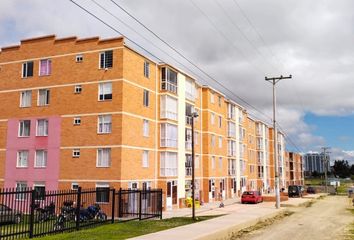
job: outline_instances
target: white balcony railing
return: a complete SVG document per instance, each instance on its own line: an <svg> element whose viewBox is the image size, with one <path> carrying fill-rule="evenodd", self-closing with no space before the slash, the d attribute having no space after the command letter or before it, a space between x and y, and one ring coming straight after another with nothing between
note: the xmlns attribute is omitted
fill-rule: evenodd
<svg viewBox="0 0 354 240"><path fill-rule="evenodd" d="M164 90L177 94L178 89L177 85L176 85L165 80L162 80L161 85L161 89Z"/></svg>

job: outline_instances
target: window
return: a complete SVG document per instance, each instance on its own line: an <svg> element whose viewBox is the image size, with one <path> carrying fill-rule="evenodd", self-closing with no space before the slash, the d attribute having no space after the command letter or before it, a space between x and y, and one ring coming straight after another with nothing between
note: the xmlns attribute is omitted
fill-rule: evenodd
<svg viewBox="0 0 354 240"><path fill-rule="evenodd" d="M195 131L194 134L194 144L197 145L198 145L199 134L200 133Z"/></svg>
<svg viewBox="0 0 354 240"><path fill-rule="evenodd" d="M222 101L222 100L221 96L218 96L218 103L219 107L221 107Z"/></svg>
<svg viewBox="0 0 354 240"><path fill-rule="evenodd" d="M215 114L213 113L211 113L211 124L214 125L215 121Z"/></svg>
<svg viewBox="0 0 354 240"><path fill-rule="evenodd" d="M26 191L27 189L27 182L21 181L22 182L17 182L16 185L16 192L20 192L16 194L16 200L25 200L26 198L26 193L22 193L22 191Z"/></svg>
<svg viewBox="0 0 354 240"><path fill-rule="evenodd" d="M105 69L114 67L113 66L113 51L111 50L103 52L100 53L100 69Z"/></svg>
<svg viewBox="0 0 354 240"><path fill-rule="evenodd" d="M107 183L97 183L96 186L96 202L99 203L108 203L109 201L110 191L109 184Z"/></svg>
<svg viewBox="0 0 354 240"><path fill-rule="evenodd" d="M200 165L200 156L199 155L195 155L195 168L198 169Z"/></svg>
<svg viewBox="0 0 354 240"><path fill-rule="evenodd" d="M229 140L228 143L228 155L231 156L236 156L236 141Z"/></svg>
<svg viewBox="0 0 354 240"><path fill-rule="evenodd" d="M236 114L235 111L235 105L234 105L230 103L228 103L228 118L233 119L235 119Z"/></svg>
<svg viewBox="0 0 354 240"><path fill-rule="evenodd" d="M144 64L144 76L147 78L149 78L150 74L150 66L149 62L145 61Z"/></svg>
<svg viewBox="0 0 354 240"><path fill-rule="evenodd" d="M194 81L190 79L186 79L185 86L186 92L185 90L186 98L192 101L194 101L196 97L196 90L195 86Z"/></svg>
<svg viewBox="0 0 354 240"><path fill-rule="evenodd" d="M80 94L82 91L82 86L80 85L75 85L74 89L74 93L76 94Z"/></svg>
<svg viewBox="0 0 354 240"><path fill-rule="evenodd" d="M160 138L161 140L161 144L160 142L161 147L172 147L177 148L178 130L177 126L172 124L166 123L162 123L161 126L161 134Z"/></svg>
<svg viewBox="0 0 354 240"><path fill-rule="evenodd" d="M219 169L222 169L222 157L219 157Z"/></svg>
<svg viewBox="0 0 354 240"><path fill-rule="evenodd" d="M42 59L44 60L40 60L40 65L39 76L46 76L51 74L51 68L52 68L51 64L51 60L49 59Z"/></svg>
<svg viewBox="0 0 354 240"><path fill-rule="evenodd" d="M111 148L101 148L97 150L97 167L110 167L111 165Z"/></svg>
<svg viewBox="0 0 354 240"><path fill-rule="evenodd" d="M145 119L143 121L143 136L145 137L149 137L149 121Z"/></svg>
<svg viewBox="0 0 354 240"><path fill-rule="evenodd" d="M33 188L34 186L35 195L35 199L38 200L45 200L45 184L43 183L34 183Z"/></svg>
<svg viewBox="0 0 354 240"><path fill-rule="evenodd" d="M215 145L215 135L212 134L211 137L211 146L214 147Z"/></svg>
<svg viewBox="0 0 354 240"><path fill-rule="evenodd" d="M20 95L20 107L30 107L31 105L32 95L32 91L30 90L26 90L28 91L22 91Z"/></svg>
<svg viewBox="0 0 354 240"><path fill-rule="evenodd" d="M211 103L214 103L215 99L214 101L214 93L210 92L210 99Z"/></svg>
<svg viewBox="0 0 354 240"><path fill-rule="evenodd" d="M149 91L148 90L144 90L143 95L143 105L146 107L150 106L149 105Z"/></svg>
<svg viewBox="0 0 354 240"><path fill-rule="evenodd" d="M74 149L72 153L72 157L77 158L81 157L80 156L80 149Z"/></svg>
<svg viewBox="0 0 354 240"><path fill-rule="evenodd" d="M149 151L145 150L143 151L142 160L142 167L144 168L148 168L149 166Z"/></svg>
<svg viewBox="0 0 354 240"><path fill-rule="evenodd" d="M111 115L100 115L102 116L98 116L98 133L111 133L112 123L112 119Z"/></svg>
<svg viewBox="0 0 354 240"><path fill-rule="evenodd" d="M222 117L220 116L217 118L219 119L218 123L220 124L218 124L220 129L222 126Z"/></svg>
<svg viewBox="0 0 354 240"><path fill-rule="evenodd" d="M23 62L22 69L22 78L32 77L33 75L33 61L29 61L24 63Z"/></svg>
<svg viewBox="0 0 354 240"><path fill-rule="evenodd" d="M38 90L38 106L44 106L49 105L50 99L50 90L48 89L42 89Z"/></svg>
<svg viewBox="0 0 354 240"><path fill-rule="evenodd" d="M222 148L222 137L219 137L219 148Z"/></svg>
<svg viewBox="0 0 354 240"><path fill-rule="evenodd" d="M192 130L188 128L186 128L185 131L185 146L186 150L191 150L192 148Z"/></svg>
<svg viewBox="0 0 354 240"><path fill-rule="evenodd" d="M19 137L29 137L30 135L30 120L23 120L19 122Z"/></svg>
<svg viewBox="0 0 354 240"><path fill-rule="evenodd" d="M45 168L47 165L47 151L45 150L36 150L35 162L34 167L41 168Z"/></svg>
<svg viewBox="0 0 354 240"><path fill-rule="evenodd" d="M76 125L80 125L81 123L81 118L79 117L75 117L73 121L73 124Z"/></svg>
<svg viewBox="0 0 354 240"><path fill-rule="evenodd" d="M74 181L71 185L71 189L74 190L78 190L79 188L79 184L75 182Z"/></svg>
<svg viewBox="0 0 354 240"><path fill-rule="evenodd" d="M48 120L46 119L40 119L38 120L37 121L37 127L36 136L48 136Z"/></svg>
<svg viewBox="0 0 354 240"><path fill-rule="evenodd" d="M228 124L228 137L232 137L235 138L236 136L236 127L235 123L229 121Z"/></svg>
<svg viewBox="0 0 354 240"><path fill-rule="evenodd" d="M161 95L160 102L160 117L162 118L166 118L178 121L178 101L176 98L166 95Z"/></svg>
<svg viewBox="0 0 354 240"><path fill-rule="evenodd" d="M75 56L77 57L75 58L77 63L83 62L83 56L84 55L80 54Z"/></svg>
<svg viewBox="0 0 354 240"><path fill-rule="evenodd" d="M178 86L177 73L177 72L165 67L164 66L161 70L161 75L162 73L161 80L161 89L164 90L169 91L173 93L177 94L178 89L177 84Z"/></svg>
<svg viewBox="0 0 354 240"><path fill-rule="evenodd" d="M215 169L215 156L212 156L211 159L211 168L214 169Z"/></svg>
<svg viewBox="0 0 354 240"><path fill-rule="evenodd" d="M163 176L177 176L177 165L178 167L177 160L177 153L173 152L161 152L160 157L160 175Z"/></svg>
<svg viewBox="0 0 354 240"><path fill-rule="evenodd" d="M107 100L111 100L112 98L112 83L100 83L99 86L99 100L102 101Z"/></svg>
<svg viewBox="0 0 354 240"><path fill-rule="evenodd" d="M29 151L27 150L20 150L22 151L18 151L17 156L17 162L16 167L20 167L18 168L24 167L28 167L28 159Z"/></svg>

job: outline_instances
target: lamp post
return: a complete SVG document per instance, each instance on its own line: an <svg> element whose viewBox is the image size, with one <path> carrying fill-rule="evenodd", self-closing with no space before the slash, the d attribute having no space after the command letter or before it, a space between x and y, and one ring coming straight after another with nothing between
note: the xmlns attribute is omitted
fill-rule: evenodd
<svg viewBox="0 0 354 240"><path fill-rule="evenodd" d="M198 117L198 113L196 112L194 112L190 114L189 117L191 117L192 122L191 120L192 133L191 138L192 136L192 180L191 184L192 190L192 219L195 220L195 171L194 173L195 165L195 157L194 140L194 118L196 118Z"/></svg>

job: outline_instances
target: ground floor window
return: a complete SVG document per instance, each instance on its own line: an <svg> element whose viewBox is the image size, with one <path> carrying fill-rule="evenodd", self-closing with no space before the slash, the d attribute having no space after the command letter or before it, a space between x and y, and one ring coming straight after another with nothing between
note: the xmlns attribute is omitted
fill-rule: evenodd
<svg viewBox="0 0 354 240"><path fill-rule="evenodd" d="M110 191L109 184L103 183L99 183L97 184L96 185L96 202L101 203L108 203L109 201Z"/></svg>
<svg viewBox="0 0 354 240"><path fill-rule="evenodd" d="M35 199L38 200L45 200L45 184L43 183L35 183L33 186L33 188L35 192Z"/></svg>
<svg viewBox="0 0 354 240"><path fill-rule="evenodd" d="M22 193L27 189L27 182L23 181L21 181L16 183L16 192L19 192L16 195L16 200L25 200L26 198L26 193Z"/></svg>

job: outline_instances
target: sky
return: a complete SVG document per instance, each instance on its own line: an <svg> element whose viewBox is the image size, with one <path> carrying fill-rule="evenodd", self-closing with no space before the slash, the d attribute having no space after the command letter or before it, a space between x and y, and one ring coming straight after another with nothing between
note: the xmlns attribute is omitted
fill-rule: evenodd
<svg viewBox="0 0 354 240"><path fill-rule="evenodd" d="M282 131L286 133L288 149L301 152L320 151L322 146L331 147L331 159L345 159L354 164L354 79L354 43L354 0L333 1L283 0L151 0L73 0L111 26L110 28L68 0L57 1L43 0L0 0L0 47L19 44L21 39L51 34L55 34L59 37L76 36L80 38L95 36L103 38L114 37L122 34L128 38L127 42L138 50L152 54L156 60L166 62L179 67L193 76L201 83L213 86L248 109L249 113L267 122L271 122L272 110L272 86L263 78L292 74L293 79L280 81L277 85L277 119ZM186 57L191 62L186 61L121 10L115 3L121 6ZM190 62L199 67L203 72L193 66Z"/></svg>

